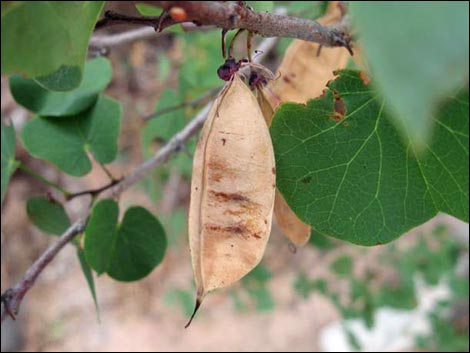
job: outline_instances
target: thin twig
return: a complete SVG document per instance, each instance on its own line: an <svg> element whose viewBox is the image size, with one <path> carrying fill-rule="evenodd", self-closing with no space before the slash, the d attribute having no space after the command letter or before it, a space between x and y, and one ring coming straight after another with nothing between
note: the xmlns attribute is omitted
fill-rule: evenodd
<svg viewBox="0 0 470 353"><path fill-rule="evenodd" d="M109 48L118 46L133 42L137 40L145 39L149 38L153 38L168 34L168 32L156 33L154 29L148 27L144 27L126 31L121 33L106 35L96 35L92 36L89 42L89 46L100 48Z"/></svg>
<svg viewBox="0 0 470 353"><path fill-rule="evenodd" d="M86 195L90 195L92 198L97 196L108 189L112 188L114 186L120 182L120 179L116 179L114 180L113 180L108 184L104 186L99 188L86 190L75 193L70 193L72 194L67 195L66 200L69 201L77 197L83 196Z"/></svg>
<svg viewBox="0 0 470 353"><path fill-rule="evenodd" d="M1 315L2 324L7 316L11 316L14 319L18 313L22 300L26 294L32 287L40 274L63 247L77 235L84 231L88 215L75 223L53 244L39 257L16 284L2 294L1 299L3 306L3 311ZM108 193L115 197L146 176L152 169L168 160L171 154L179 151L187 140L196 134L204 122L212 103L211 101L194 118L161 149L151 158L138 167L128 176L111 187L104 189L111 192Z"/></svg>
<svg viewBox="0 0 470 353"><path fill-rule="evenodd" d="M288 16L274 14L267 12L254 12L243 4L243 2L236 1L141 1L141 2L161 7L161 8L170 12L172 8L178 7L185 11L186 16L185 21L195 23L199 25L214 25L223 29L245 29L264 37L274 37L295 38L318 43L326 47L345 47L351 54L352 52L348 26L344 23L340 26L324 26L315 21L311 20Z"/></svg>
<svg viewBox="0 0 470 353"><path fill-rule="evenodd" d="M57 242L51 245L33 264L16 284L2 294L1 299L3 306L1 317L2 324L9 315L14 319L18 314L22 300L27 293L33 286L37 278L62 248L76 236L84 231L89 216L89 212L76 222L63 233ZM167 161L173 153L183 150L186 142L198 132L206 119L213 102L209 101L201 110L184 128L170 139L167 144L160 149L154 156L137 167L133 172L123 179L111 186L107 186L102 190L99 191L103 197L116 197L148 175L151 170ZM275 46L276 40L264 40L258 48L265 56ZM260 56L253 60L259 62L264 56Z"/></svg>
<svg viewBox="0 0 470 353"><path fill-rule="evenodd" d="M105 11L104 18L98 21L95 26L95 31L103 28L120 24L130 24L144 26L152 26L156 32L157 26L161 30L179 22L174 21L171 17L167 16L160 22L160 16L132 16L121 14L111 11Z"/></svg>
<svg viewBox="0 0 470 353"><path fill-rule="evenodd" d="M86 222L84 219L80 219L71 226L67 230L59 239L59 240L50 246L33 264L25 273L18 283L3 293L1 297L4 311L1 316L1 322L3 322L7 316L11 316L14 320L18 313L22 300L27 292L31 289L39 275L44 269L54 258L63 247L77 235L83 232L85 228Z"/></svg>
<svg viewBox="0 0 470 353"><path fill-rule="evenodd" d="M195 135L202 126L206 118L212 104L212 101L205 105L203 109L186 125L184 129L171 138L166 145L161 148L154 156L142 164L116 185L104 193L104 196L108 195L115 197L142 179L153 169L157 166L167 161L172 154L181 150L182 150L185 143L190 138Z"/></svg>
<svg viewBox="0 0 470 353"><path fill-rule="evenodd" d="M189 101L185 101L176 105L171 106L167 107L143 117L143 120L146 121L163 115L174 111L180 109L187 107L195 108L207 101L207 100L212 98L219 92L222 87L217 87L209 90L199 97Z"/></svg>

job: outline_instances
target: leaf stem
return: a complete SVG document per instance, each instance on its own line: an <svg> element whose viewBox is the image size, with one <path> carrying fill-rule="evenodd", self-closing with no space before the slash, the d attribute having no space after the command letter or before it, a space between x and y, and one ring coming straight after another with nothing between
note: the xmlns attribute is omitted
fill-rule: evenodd
<svg viewBox="0 0 470 353"><path fill-rule="evenodd" d="M63 194L65 198L68 198L71 194L72 193L68 191L63 188L56 183L49 180L43 176L34 171L22 163L20 163L18 168L24 172L45 184L46 184L57 190Z"/></svg>

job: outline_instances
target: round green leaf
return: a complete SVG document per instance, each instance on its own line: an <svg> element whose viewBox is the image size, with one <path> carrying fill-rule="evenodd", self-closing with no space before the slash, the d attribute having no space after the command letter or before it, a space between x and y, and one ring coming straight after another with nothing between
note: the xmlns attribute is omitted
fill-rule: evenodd
<svg viewBox="0 0 470 353"><path fill-rule="evenodd" d="M422 224L441 211L452 215L468 222L469 161L468 156L468 88L458 91L443 105L433 119L436 126L433 140L426 148L426 153L417 159L411 145L405 145L391 122L382 99L378 98L370 86L365 86L356 71L343 70L337 79L329 83L329 87L323 96L311 101L306 105L284 104L277 111L270 129L276 156L277 186L294 212L305 222L322 234L363 245L374 245L389 242L416 226ZM345 117L334 111L339 105Z"/></svg>
<svg viewBox="0 0 470 353"><path fill-rule="evenodd" d="M96 271L98 275L105 273L109 266L114 250L114 242L117 236L117 229L119 210L117 203L113 200L109 199L105 199L96 204L93 208L85 232L85 255L88 262L92 268Z"/></svg>
<svg viewBox="0 0 470 353"><path fill-rule="evenodd" d="M35 80L23 78L19 75L14 75L10 77L10 89L13 96L17 103L34 112L40 115L47 116L66 116L75 115L87 109L95 103L99 94L110 82L112 75L110 62L104 58L97 58L86 62L84 72L84 79L78 88L72 91L66 92L52 92L38 84Z"/></svg>
<svg viewBox="0 0 470 353"><path fill-rule="evenodd" d="M354 0L351 4L351 16L353 20L378 87L393 110L393 120L405 137L415 148L424 149L431 138L434 125L433 114L441 100L468 79L469 55L469 2L442 1L429 3L421 2L410 2L406 4L396 1L375 3Z"/></svg>
<svg viewBox="0 0 470 353"><path fill-rule="evenodd" d="M47 90L62 92L72 90L76 88L80 85L82 78L82 72L79 66L61 66L58 70L48 75L43 76L32 79Z"/></svg>
<svg viewBox="0 0 470 353"><path fill-rule="evenodd" d="M35 197L28 200L27 205L27 213L31 222L42 231L55 235L60 235L66 231L71 225L70 220L62 205L45 197Z"/></svg>
<svg viewBox="0 0 470 353"><path fill-rule="evenodd" d="M166 249L167 243L164 230L159 221L148 211L144 208L140 207L133 207L128 209L120 226L115 244L114 252L107 271L109 276L120 281L134 281L142 278L148 275L162 260Z"/></svg>
<svg viewBox="0 0 470 353"><path fill-rule="evenodd" d="M103 200L95 206L86 230L85 241L85 254L90 265L99 273L105 272L111 277L119 281L136 281L146 276L162 261L167 245L164 229L160 223L149 211L141 207L132 207L127 210L121 224L117 226L118 205L112 200Z"/></svg>
<svg viewBox="0 0 470 353"><path fill-rule="evenodd" d="M15 130L13 125L7 126L4 123L2 118L1 125L1 204L2 204L9 180L11 176L17 168L18 163L15 159L16 141Z"/></svg>
<svg viewBox="0 0 470 353"><path fill-rule="evenodd" d="M88 46L88 42L104 3L103 1L24 1L2 13L1 30L1 74L20 73L30 77L38 77L51 74L63 67L70 69L75 68L82 72ZM81 74L73 85L78 86L81 80Z"/></svg>
<svg viewBox="0 0 470 353"><path fill-rule="evenodd" d="M24 146L32 156L49 161L68 174L75 176L81 176L87 174L91 169L91 161L86 153L91 152L95 159L102 164L113 162L117 154L117 143L120 127L122 110L119 102L101 95L95 105L88 110L77 115L63 119L39 116L29 121L25 126L21 135Z"/></svg>

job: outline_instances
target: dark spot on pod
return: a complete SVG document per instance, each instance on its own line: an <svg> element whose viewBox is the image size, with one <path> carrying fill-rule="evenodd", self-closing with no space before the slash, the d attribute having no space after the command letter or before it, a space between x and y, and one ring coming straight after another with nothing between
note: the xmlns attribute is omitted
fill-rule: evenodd
<svg viewBox="0 0 470 353"><path fill-rule="evenodd" d="M211 192L215 197L224 201L229 201L229 200L246 202L250 202L250 199L242 195L235 193L228 193L211 191Z"/></svg>
<svg viewBox="0 0 470 353"><path fill-rule="evenodd" d="M274 166L272 169L272 173L275 174L276 172L276 170Z"/></svg>
<svg viewBox="0 0 470 353"><path fill-rule="evenodd" d="M222 140L222 145L225 146L227 140L224 138L220 139Z"/></svg>

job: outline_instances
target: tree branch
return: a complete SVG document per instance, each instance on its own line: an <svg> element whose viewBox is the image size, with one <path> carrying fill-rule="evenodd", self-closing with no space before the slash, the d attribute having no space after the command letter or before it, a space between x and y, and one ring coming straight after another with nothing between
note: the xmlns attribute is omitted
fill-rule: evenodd
<svg viewBox="0 0 470 353"><path fill-rule="evenodd" d="M130 43L137 40L155 37L160 35L163 33L156 33L152 28L146 27L134 29L120 33L107 35L92 36L90 40L89 45L93 47L104 47L108 48Z"/></svg>
<svg viewBox="0 0 470 353"><path fill-rule="evenodd" d="M229 1L138 1L157 6L167 11L171 15L157 16L127 16L108 11L103 19L97 23L95 30L112 25L126 23L148 26L158 29L163 29L172 25L185 22L192 22L200 26L205 25L211 25L225 29L233 29L237 28L244 29L264 37L276 37L295 38L318 43L326 47L345 47L352 54L352 44L347 21L343 21L337 26L323 26L316 21L265 12L254 12L241 2ZM184 16L184 21L171 19L172 8L182 9Z"/></svg>
<svg viewBox="0 0 470 353"><path fill-rule="evenodd" d="M187 107L195 108L202 104L208 100L211 99L220 91L221 87L216 87L209 90L200 96L192 100L182 102L178 104L161 109L143 117L143 120L146 121L177 110Z"/></svg>
<svg viewBox="0 0 470 353"><path fill-rule="evenodd" d="M131 24L145 26L152 26L157 32L157 29L161 30L172 25L178 23L170 17L164 16L160 23L160 16L132 16L121 14L111 11L105 11L104 18L98 21L95 26L95 31L103 28L120 24Z"/></svg>
<svg viewBox="0 0 470 353"><path fill-rule="evenodd" d="M90 190L96 194L101 194L105 197L115 197L120 194L145 177L151 170L167 161L173 153L183 150L185 143L198 132L206 119L214 100L210 100L201 110L184 128L170 139L167 144L160 149L154 156L137 167L133 172L123 179L114 184L112 183L100 189ZM58 241L51 245L31 266L14 286L4 292L1 296L1 301L3 305L3 310L1 316L2 324L8 315L14 320L19 311L21 303L25 295L33 286L37 278L62 248L76 236L84 231L89 213L77 221L62 234ZM259 63L269 52L275 45L278 39L267 39L262 42L258 48L261 54L253 60Z"/></svg>
<svg viewBox="0 0 470 353"><path fill-rule="evenodd" d="M18 283L4 292L1 296L1 303L2 301L4 311L1 316L1 322L3 322L8 315L14 320L19 311L20 305L26 293L31 289L39 275L44 269L54 258L63 247L77 235L83 232L85 228L86 222L83 218L76 222L63 233L59 240L50 246L31 266L25 273Z"/></svg>
<svg viewBox="0 0 470 353"><path fill-rule="evenodd" d="M179 151L183 148L185 142L195 135L202 126L213 102L213 100L205 105L205 107L186 125L184 129L171 138L166 145L161 148L154 156L142 164L130 174L112 188L105 192L106 195L115 197L142 179L153 169L157 166L167 161L172 154Z"/></svg>
<svg viewBox="0 0 470 353"><path fill-rule="evenodd" d="M40 274L53 259L61 249L77 235L84 232L88 215L75 223L53 244L39 257L14 286L4 292L1 297L1 301L3 305L3 311L1 317L2 324L8 315L14 320L18 313L22 301L27 292L32 288L37 278ZM172 154L181 150L185 142L190 138L195 135L203 124L213 102L209 102L194 118L161 149L150 159L143 163L128 176L111 187L107 187L101 191L109 190L108 196L116 196L123 192L146 176L155 167L167 161Z"/></svg>

